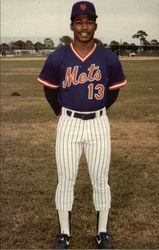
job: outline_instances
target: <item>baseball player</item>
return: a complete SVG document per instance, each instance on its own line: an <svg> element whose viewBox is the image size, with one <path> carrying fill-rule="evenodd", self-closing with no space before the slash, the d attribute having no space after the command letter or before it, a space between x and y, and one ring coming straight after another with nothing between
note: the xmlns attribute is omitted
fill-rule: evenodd
<svg viewBox="0 0 159 250"><path fill-rule="evenodd" d="M108 179L111 151L110 129L109 122L106 112L109 107L116 101L120 88L125 86L127 82L124 75L121 65L116 54L104 47L95 43L93 38L97 27L96 21L97 17L94 5L90 2L85 1L81 1L73 4L71 15L71 29L74 35L74 39L72 43L58 49L49 55L43 67L39 77L38 82L44 86L45 95L54 112L59 116L57 128L56 145L56 157L58 176L58 183L55 198L60 227L60 231L56 238L56 249L64 249L68 248L71 238L71 213L74 197L74 187L78 171L79 163L83 150L86 156L91 181L93 188L93 198L95 209L97 212L97 227L96 242L99 249L112 249L112 243L111 235L107 231L108 217L111 204L111 194Z"/></svg>

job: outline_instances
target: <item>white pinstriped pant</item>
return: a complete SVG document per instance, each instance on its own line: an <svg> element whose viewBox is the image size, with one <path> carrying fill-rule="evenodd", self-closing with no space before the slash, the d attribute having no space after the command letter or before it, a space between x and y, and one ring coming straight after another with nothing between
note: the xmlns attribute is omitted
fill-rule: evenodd
<svg viewBox="0 0 159 250"><path fill-rule="evenodd" d="M91 181L93 188L93 199L96 211L104 211L110 209L111 203L111 199L110 188L108 182L108 177L110 161L111 150L110 131L110 127L108 118L106 114L106 110L104 108L102 116L100 116L100 111L96 111L97 117L89 120L83 120L79 118L69 117L66 113L66 109L62 107L62 114L59 119L57 128L56 147L56 156L58 175L58 182L55 199L56 203L56 209L62 211L71 211L73 203L74 197L74 185L77 177L79 162L83 151L83 149L87 160L89 173Z"/></svg>

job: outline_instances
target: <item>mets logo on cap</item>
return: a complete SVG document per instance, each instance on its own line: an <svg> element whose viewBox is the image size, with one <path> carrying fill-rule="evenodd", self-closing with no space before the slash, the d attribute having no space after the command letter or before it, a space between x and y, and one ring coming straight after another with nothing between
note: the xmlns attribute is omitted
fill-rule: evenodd
<svg viewBox="0 0 159 250"><path fill-rule="evenodd" d="M83 14L86 14L91 16L94 17L95 20L97 17L95 8L93 4L93 3L86 1L80 1L78 2L77 2L73 5L71 15L71 20L74 21L72 20L76 17L75 16Z"/></svg>
<svg viewBox="0 0 159 250"><path fill-rule="evenodd" d="M80 9L83 11L87 10L86 9L86 5L87 4L84 3L80 4Z"/></svg>

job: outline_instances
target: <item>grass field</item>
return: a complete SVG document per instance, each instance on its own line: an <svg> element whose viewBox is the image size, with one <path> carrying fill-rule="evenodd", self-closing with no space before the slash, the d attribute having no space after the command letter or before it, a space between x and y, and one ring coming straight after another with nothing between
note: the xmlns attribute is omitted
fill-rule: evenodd
<svg viewBox="0 0 159 250"><path fill-rule="evenodd" d="M44 62L43 60L18 61L2 60L1 65L2 76L1 81L1 166L1 248L8 249L47 249L52 247L58 230L58 224L54 200L57 181L57 176L55 158L55 144L56 118L44 97L42 87L36 83L36 79ZM109 230L112 234L115 248L134 249L159 248L159 170L158 166L159 160L159 98L159 60L149 60L139 61L121 61L129 84L121 90L118 100L108 112L111 125L112 145L112 152L110 172L110 183L112 194L112 206L109 223ZM96 217L92 199L92 189L89 178L85 157L83 155L80 162L79 172L75 188L75 199L72 214L72 239L71 249L92 249L96 248L94 237L96 230ZM13 91L18 91L22 96L10 96Z"/></svg>

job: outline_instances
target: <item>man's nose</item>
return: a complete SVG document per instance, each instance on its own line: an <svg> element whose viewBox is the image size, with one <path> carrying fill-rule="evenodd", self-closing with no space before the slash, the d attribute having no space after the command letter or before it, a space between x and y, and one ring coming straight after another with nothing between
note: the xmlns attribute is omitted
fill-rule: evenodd
<svg viewBox="0 0 159 250"><path fill-rule="evenodd" d="M84 22L82 24L82 30L88 29L87 28L87 24L88 23Z"/></svg>

